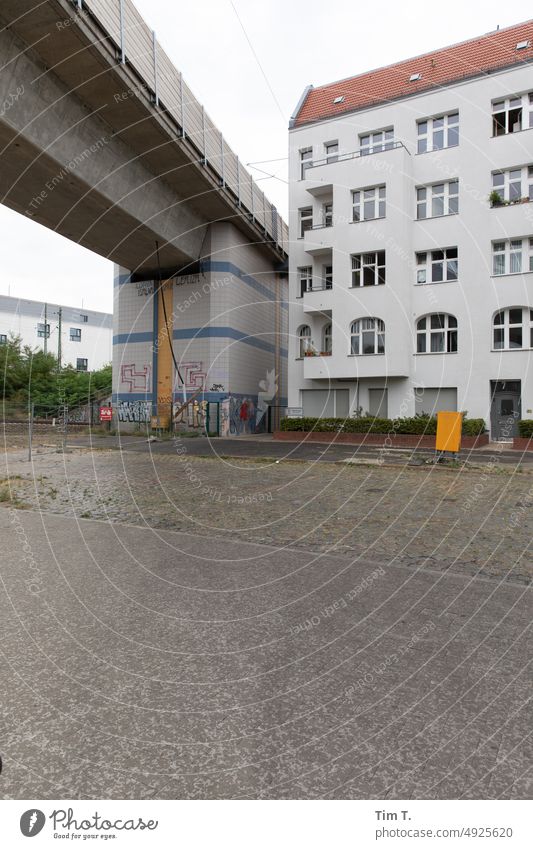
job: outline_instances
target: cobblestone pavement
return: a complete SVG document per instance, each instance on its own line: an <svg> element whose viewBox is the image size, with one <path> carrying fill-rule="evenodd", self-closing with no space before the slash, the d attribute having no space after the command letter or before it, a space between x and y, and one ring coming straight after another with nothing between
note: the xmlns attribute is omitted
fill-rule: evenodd
<svg viewBox="0 0 533 849"><path fill-rule="evenodd" d="M190 455L187 439L176 442L173 455L75 449L64 455L51 448L40 448L29 465L26 453L14 451L6 455L5 483L0 492L5 501L11 495L23 505L65 515L184 531L198 535L355 556L424 568L494 576L521 583L530 582L533 571L532 535L533 471L500 465L498 458L480 468L391 467L368 464L354 465L229 458L209 459Z"/></svg>
<svg viewBox="0 0 533 849"><path fill-rule="evenodd" d="M147 462L121 479L119 456L67 456L73 503L64 516L9 508L0 510L0 636L2 797L18 799L91 798L262 798L291 799L530 798L532 751L528 710L531 606L527 587L520 584L346 557L239 541L242 530L218 537L75 519L72 510L97 509L95 473L105 500L113 485L143 489L143 505L157 487ZM222 472L203 462L197 471L227 492L242 493L244 484L272 492L277 518L269 513L271 537L290 503L285 489L299 490L301 504L320 484L336 496L393 484L389 470L339 470L319 470L322 477L297 478L296 469ZM434 476L435 498L445 496L455 476ZM427 476L405 480L402 509ZM178 477L175 463L157 469L166 488ZM48 456L42 470L49 482L63 458ZM183 509L199 511L202 502L190 495L181 499ZM419 502L423 518L431 507L429 488ZM362 494L351 503L350 516L361 515ZM233 510L232 524L243 525L243 511ZM281 537L300 520L285 521ZM220 505L212 515L221 521Z"/></svg>

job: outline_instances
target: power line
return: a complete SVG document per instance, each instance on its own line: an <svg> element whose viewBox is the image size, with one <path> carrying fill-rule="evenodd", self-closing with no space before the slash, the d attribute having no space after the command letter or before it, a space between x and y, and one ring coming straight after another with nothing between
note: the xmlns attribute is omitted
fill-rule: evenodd
<svg viewBox="0 0 533 849"><path fill-rule="evenodd" d="M288 185L288 181L278 176L265 171L262 169L258 168L255 166L251 165L251 167L263 174L266 175L266 178L271 179L275 179L282 182L287 185ZM257 178L255 182L258 182ZM264 178L259 178L262 179L266 179ZM247 164L250 165L250 163Z"/></svg>
<svg viewBox="0 0 533 849"><path fill-rule="evenodd" d="M235 14L254 57L260 69L269 90L276 104L282 118L285 122L285 116L274 91L265 72L257 54L254 48L236 8L232 0L229 0Z"/></svg>

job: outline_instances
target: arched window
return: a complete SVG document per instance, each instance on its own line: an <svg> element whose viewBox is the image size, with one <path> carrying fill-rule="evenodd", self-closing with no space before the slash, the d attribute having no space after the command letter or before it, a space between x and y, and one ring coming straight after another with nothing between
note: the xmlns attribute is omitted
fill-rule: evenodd
<svg viewBox="0 0 533 849"><path fill-rule="evenodd" d="M442 313L426 315L417 321L417 353L448 353L457 352L458 348L458 327L457 320L454 316Z"/></svg>
<svg viewBox="0 0 533 849"><path fill-rule="evenodd" d="M311 350L311 329L308 325L304 325L300 327L298 332L299 340L299 357L304 357L307 351Z"/></svg>
<svg viewBox="0 0 533 849"><path fill-rule="evenodd" d="M385 325L383 321L377 318L363 318L353 322L351 326L351 355L385 354Z"/></svg>
<svg viewBox="0 0 533 849"><path fill-rule="evenodd" d="M512 350L526 348L533 348L533 310L528 307L510 307L496 313L493 320L493 349L498 350Z"/></svg>
<svg viewBox="0 0 533 849"><path fill-rule="evenodd" d="M330 323L324 326L323 333L323 337L322 352L325 354L332 354L332 324Z"/></svg>

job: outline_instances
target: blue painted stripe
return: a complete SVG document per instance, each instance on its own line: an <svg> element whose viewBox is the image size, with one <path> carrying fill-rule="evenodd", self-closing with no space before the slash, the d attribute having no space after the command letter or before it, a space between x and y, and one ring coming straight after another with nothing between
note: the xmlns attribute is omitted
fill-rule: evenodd
<svg viewBox="0 0 533 849"><path fill-rule="evenodd" d="M211 260L206 260L201 263L201 271L208 273L229 273L241 280L267 299L272 301L276 301L276 294L254 277L244 272L234 264L230 262ZM282 300L281 307L288 310L288 303Z"/></svg>
<svg viewBox="0 0 533 849"><path fill-rule="evenodd" d="M173 331L173 340L209 338L224 338L239 341L269 353L275 354L276 350L274 345L262 339L249 335L230 327L219 327L208 326L200 328L185 328ZM153 341L154 336L150 333L131 333L116 336L112 339L114 345L140 342ZM281 348L279 353L283 357L288 357L288 349ZM154 382L156 377L154 359ZM156 316L157 303L153 310Z"/></svg>
<svg viewBox="0 0 533 849"><path fill-rule="evenodd" d="M148 342L152 343L154 338L154 334L151 330L150 332L133 332L126 334L120 334L113 337L113 345L132 343ZM154 309L154 322L157 328L157 299L154 299L155 306Z"/></svg>
<svg viewBox="0 0 533 849"><path fill-rule="evenodd" d="M211 260L205 260L201 262L200 267L202 273L229 273L241 280L252 288L268 300L276 301L276 295L266 286L250 274L248 274L231 262L227 262ZM115 278L114 285L118 287L132 282L131 278L131 274L123 274ZM288 310L288 301L281 301L280 304L282 309Z"/></svg>
<svg viewBox="0 0 533 849"><path fill-rule="evenodd" d="M143 402L152 402L151 394L141 393L112 393L112 402L116 403L120 401ZM222 401L230 397L244 398L249 397L257 399L257 396L249 393L224 393L206 392L201 398L211 401ZM174 400L179 403L184 395L178 391L174 393ZM287 398L282 398L280 402L281 406L287 406ZM190 397L195 393L187 392L185 397Z"/></svg>
<svg viewBox="0 0 533 849"><path fill-rule="evenodd" d="M115 403L119 401L144 402L152 403L152 393L112 393L112 402Z"/></svg>

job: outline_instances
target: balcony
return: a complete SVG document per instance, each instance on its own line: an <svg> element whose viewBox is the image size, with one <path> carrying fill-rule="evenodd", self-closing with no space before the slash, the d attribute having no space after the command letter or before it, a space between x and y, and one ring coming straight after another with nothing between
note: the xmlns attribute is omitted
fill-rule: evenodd
<svg viewBox="0 0 533 849"><path fill-rule="evenodd" d="M307 253L312 256L320 256L332 251L334 234L333 219L331 222L318 224L306 230L304 234L304 248Z"/></svg>
<svg viewBox="0 0 533 849"><path fill-rule="evenodd" d="M306 290L302 292L303 302L303 308L305 313L330 313L333 306L333 280L313 279L312 284L308 286Z"/></svg>
<svg viewBox="0 0 533 849"><path fill-rule="evenodd" d="M333 376L331 370L333 359L331 354L322 353L312 356L308 355L304 357L304 379L318 379L322 380L333 379Z"/></svg>
<svg viewBox="0 0 533 849"><path fill-rule="evenodd" d="M409 173L408 163L412 158L410 153L402 141L390 141L376 146L367 151L358 150L313 161L312 165L308 167L305 173L305 189L317 198L326 193L335 185L339 184L344 185L374 185L380 178L380 171L384 175L396 167L400 167L403 173Z"/></svg>
<svg viewBox="0 0 533 849"><path fill-rule="evenodd" d="M529 233L533 231L533 227L531 223L533 212L533 202L528 198L524 198L516 201L500 203L491 202L490 226L489 235L492 240L497 240L504 237L501 235L506 233L517 234Z"/></svg>

